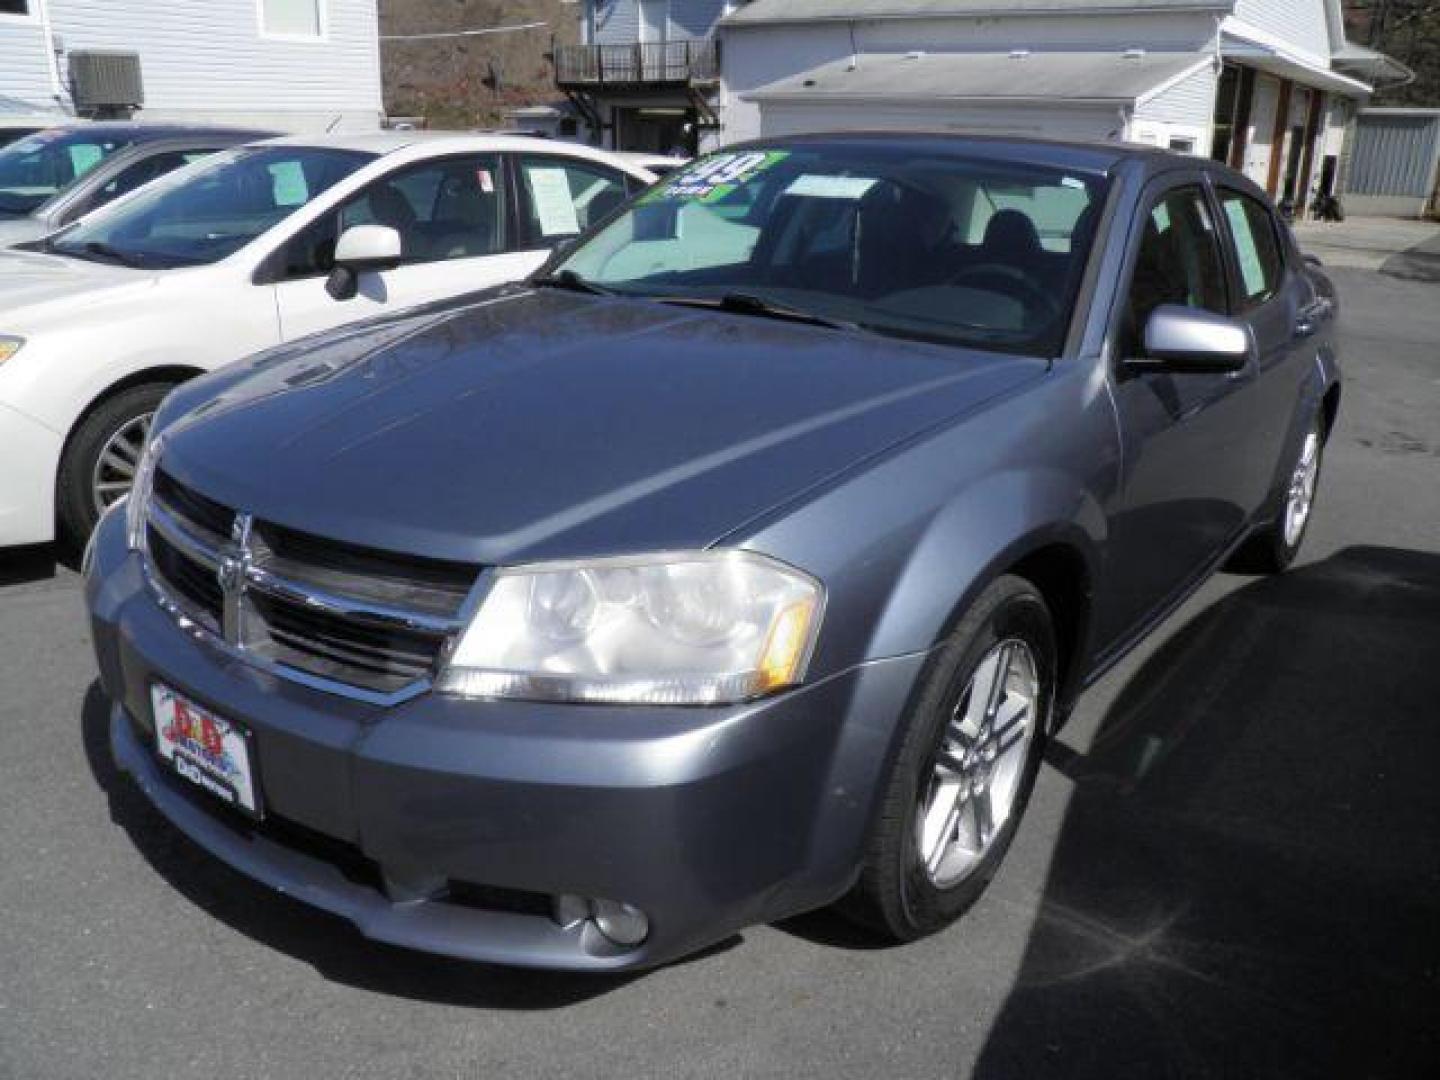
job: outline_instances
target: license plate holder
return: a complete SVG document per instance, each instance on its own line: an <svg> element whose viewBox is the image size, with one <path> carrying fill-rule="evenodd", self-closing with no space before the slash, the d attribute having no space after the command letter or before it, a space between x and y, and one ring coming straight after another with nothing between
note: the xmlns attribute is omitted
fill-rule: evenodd
<svg viewBox="0 0 1440 1080"><path fill-rule="evenodd" d="M254 769L255 760L253 735L244 725L220 715L161 683L154 683L151 688L152 710L155 723L155 750L161 760L180 777L222 803L257 821L262 817L262 807Z"/></svg>

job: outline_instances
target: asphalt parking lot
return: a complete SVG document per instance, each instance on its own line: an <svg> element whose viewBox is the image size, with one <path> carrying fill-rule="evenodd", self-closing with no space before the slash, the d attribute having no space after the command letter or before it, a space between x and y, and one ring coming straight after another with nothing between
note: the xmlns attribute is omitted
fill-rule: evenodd
<svg viewBox="0 0 1440 1080"><path fill-rule="evenodd" d="M111 765L76 575L40 553L0 561L0 1077L15 1078L762 1076L1408 1077L1440 1075L1440 550L1440 288L1344 269L1345 401L1302 564L1277 580L1224 575L1210 582L1150 643L1097 686L1051 753L1028 817L1001 876L973 914L935 940L880 950L826 914L756 929L691 961L634 978L603 979L507 971L429 958L371 944L340 922L258 887L213 861L161 821Z"/></svg>

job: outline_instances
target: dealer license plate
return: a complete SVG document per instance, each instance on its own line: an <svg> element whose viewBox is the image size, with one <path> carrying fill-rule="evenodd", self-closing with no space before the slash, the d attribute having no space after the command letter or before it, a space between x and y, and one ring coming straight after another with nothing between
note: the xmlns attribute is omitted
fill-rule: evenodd
<svg viewBox="0 0 1440 1080"><path fill-rule="evenodd" d="M260 816L259 800L254 781L250 735L244 727L193 702L163 684L151 686L157 753L178 775L253 818Z"/></svg>

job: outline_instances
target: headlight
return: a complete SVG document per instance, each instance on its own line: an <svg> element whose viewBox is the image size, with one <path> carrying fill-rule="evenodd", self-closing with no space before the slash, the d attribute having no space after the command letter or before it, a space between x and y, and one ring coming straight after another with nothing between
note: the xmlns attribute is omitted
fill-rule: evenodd
<svg viewBox="0 0 1440 1080"><path fill-rule="evenodd" d="M136 470L131 490L126 498L125 511L128 544L131 550L139 550L143 547L146 524L146 514L153 486L155 469L163 443L163 436L154 435L147 442Z"/></svg>
<svg viewBox="0 0 1440 1080"><path fill-rule="evenodd" d="M475 697L648 705L707 705L747 700L800 682L813 649L823 603L823 591L815 579L768 558L744 551L716 551L536 565L499 570L439 681L440 690Z"/></svg>
<svg viewBox="0 0 1440 1080"><path fill-rule="evenodd" d="M19 352L25 343L24 338L0 335L0 365Z"/></svg>

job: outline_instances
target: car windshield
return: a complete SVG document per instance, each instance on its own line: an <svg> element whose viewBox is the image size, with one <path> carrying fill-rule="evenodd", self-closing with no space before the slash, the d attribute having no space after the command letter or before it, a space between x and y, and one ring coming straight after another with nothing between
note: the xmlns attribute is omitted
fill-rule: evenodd
<svg viewBox="0 0 1440 1080"><path fill-rule="evenodd" d="M36 132L0 149L0 215L14 217L28 214L71 186L107 157L128 145L130 140L110 134L98 135L80 131L59 129Z"/></svg>
<svg viewBox="0 0 1440 1080"><path fill-rule="evenodd" d="M706 304L751 314L808 317L889 335L1033 355L1055 355L1061 347L1107 183L1102 176L909 145L801 143L718 153L698 160L651 189L555 267L551 282L671 302Z"/></svg>
<svg viewBox="0 0 1440 1080"><path fill-rule="evenodd" d="M46 249L60 254L150 268L167 268L210 264L228 256L303 207L321 193L374 159L371 153L310 147L278 146L227 151L169 175L134 195L88 217L49 241Z"/></svg>

